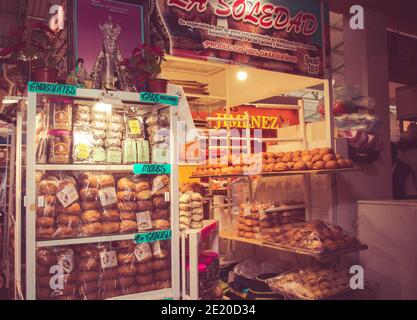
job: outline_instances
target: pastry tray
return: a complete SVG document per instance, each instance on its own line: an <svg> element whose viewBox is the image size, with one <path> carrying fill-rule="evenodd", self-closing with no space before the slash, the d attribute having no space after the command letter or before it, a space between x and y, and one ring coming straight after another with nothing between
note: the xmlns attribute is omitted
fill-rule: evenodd
<svg viewBox="0 0 417 320"><path fill-rule="evenodd" d="M336 257L342 255L360 251L368 249L368 246L358 243L357 245L351 246L345 248L332 251L322 252L322 253L310 250L298 248L291 247L283 245L268 241L263 241L263 243L269 247L272 247L278 250L293 253L300 255L303 255L316 258L317 259L323 259Z"/></svg>

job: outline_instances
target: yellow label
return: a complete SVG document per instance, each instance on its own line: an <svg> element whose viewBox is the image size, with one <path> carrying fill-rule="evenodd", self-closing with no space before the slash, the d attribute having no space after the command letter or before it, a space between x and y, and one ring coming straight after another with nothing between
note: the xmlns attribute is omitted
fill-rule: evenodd
<svg viewBox="0 0 417 320"><path fill-rule="evenodd" d="M87 159L89 156L89 146L85 144L79 144L77 147L78 155L77 153L77 158L80 159Z"/></svg>
<svg viewBox="0 0 417 320"><path fill-rule="evenodd" d="M139 120L129 120L128 122L131 134L140 134L141 132L140 127Z"/></svg>

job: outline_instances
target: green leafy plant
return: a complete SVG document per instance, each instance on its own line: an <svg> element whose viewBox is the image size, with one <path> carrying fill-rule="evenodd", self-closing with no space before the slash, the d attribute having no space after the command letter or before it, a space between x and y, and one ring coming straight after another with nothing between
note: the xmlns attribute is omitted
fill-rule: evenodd
<svg viewBox="0 0 417 320"><path fill-rule="evenodd" d="M159 47L151 47L141 44L134 49L130 58L124 59L122 64L127 70L133 81L142 83L149 79L153 79L158 78L161 72L161 66L164 61L166 61L164 51Z"/></svg>

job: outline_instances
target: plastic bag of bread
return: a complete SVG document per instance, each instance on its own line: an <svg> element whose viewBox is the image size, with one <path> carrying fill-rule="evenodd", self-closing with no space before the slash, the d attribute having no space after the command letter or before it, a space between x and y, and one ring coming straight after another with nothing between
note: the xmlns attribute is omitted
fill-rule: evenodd
<svg viewBox="0 0 417 320"><path fill-rule="evenodd" d="M56 208L59 179L55 176L50 174L46 174L39 177L40 179L37 183L37 194L36 217L36 233L37 239L46 239L53 238L56 234Z"/></svg>
<svg viewBox="0 0 417 320"><path fill-rule="evenodd" d="M57 193L56 209L57 213L57 232L56 230L57 237L64 238L73 237L77 236L80 220L81 208L79 200L79 196L77 187L77 183L74 177L66 174L61 174L58 186Z"/></svg>
<svg viewBox="0 0 417 320"><path fill-rule="evenodd" d="M99 290L99 285L101 277L100 270L100 254L99 249L96 245L90 244L85 245L81 245L76 247L77 256L76 260L76 264L78 269L78 283L77 288L78 294L81 300L96 300L100 299Z"/></svg>
<svg viewBox="0 0 417 320"><path fill-rule="evenodd" d="M152 215L154 208L152 200L152 190L150 181L148 176L144 175L136 175L132 177L135 184L136 200L136 213L142 213L138 216L135 215L135 221L143 222L143 227L140 227L145 230L149 229L149 215L150 215L152 220Z"/></svg>
<svg viewBox="0 0 417 320"><path fill-rule="evenodd" d="M136 246L134 242L130 240L126 241L122 241L118 242L117 254L118 268L120 287L122 295L128 295L140 292L139 291L139 287L136 283L137 259L135 253L135 248Z"/></svg>
<svg viewBox="0 0 417 320"><path fill-rule="evenodd" d="M37 271L37 299L42 300L75 300L78 298L77 291L77 272L75 262L74 251L69 247L59 247L55 248L39 248L36 253Z"/></svg>
<svg viewBox="0 0 417 320"><path fill-rule="evenodd" d="M138 287L138 292L145 292L154 290L154 282L153 257L151 245L148 243L142 243L135 246L134 252L136 259L137 264L136 265L136 273L135 277L136 283Z"/></svg>
<svg viewBox="0 0 417 320"><path fill-rule="evenodd" d="M120 232L125 233L133 232L137 231L137 226L136 213L137 207L136 194L136 184L134 180L132 175L125 175L127 176L120 177L117 182L117 194L118 204L117 204L120 214Z"/></svg>
<svg viewBox="0 0 417 320"><path fill-rule="evenodd" d="M94 139L93 130L90 125L82 125L76 124L78 125L74 125L73 132L73 150L72 155L73 163L92 163L93 161Z"/></svg>
<svg viewBox="0 0 417 320"><path fill-rule="evenodd" d="M315 220L307 222L281 226L274 228L269 233L270 238L269 241L294 250L301 250L317 254L327 253L345 249L352 247L356 247L360 245L359 241L345 233L339 226L332 225L319 220Z"/></svg>
<svg viewBox="0 0 417 320"><path fill-rule="evenodd" d="M140 110L130 110L125 114L126 136L129 138L134 139L145 138L145 135L144 120L142 115L140 115Z"/></svg>
<svg viewBox="0 0 417 320"><path fill-rule="evenodd" d="M104 299L108 299L113 297L122 295L120 282L119 277L119 269L118 252L115 247L113 247L112 243L108 243L104 244L99 244L98 246L100 257L100 277L99 288L100 296Z"/></svg>
<svg viewBox="0 0 417 320"><path fill-rule="evenodd" d="M155 290L158 290L171 287L171 271L170 248L170 241L157 241L152 243L153 261L153 265L155 281Z"/></svg>

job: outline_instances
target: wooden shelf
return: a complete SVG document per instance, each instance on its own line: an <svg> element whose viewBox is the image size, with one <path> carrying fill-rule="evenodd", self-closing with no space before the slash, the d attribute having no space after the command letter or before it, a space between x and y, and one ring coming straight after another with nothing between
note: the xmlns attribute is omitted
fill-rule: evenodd
<svg viewBox="0 0 417 320"><path fill-rule="evenodd" d="M364 250L368 248L366 245L358 245L358 246L332 252L321 254L313 253L301 250L295 249L290 248L273 243L265 242L259 239L239 237L235 231L220 231L219 237L223 239L231 240L253 245L260 247L272 249L288 254L302 255L318 259L319 260L323 260L336 257L347 254Z"/></svg>
<svg viewBox="0 0 417 320"><path fill-rule="evenodd" d="M272 177L279 176L302 175L311 174L309 175L326 174L344 173L347 172L360 171L360 168L344 168L342 169L334 169L312 170L293 171L271 172L265 172L254 174L229 174L215 175L193 176L189 178L227 178L236 177L255 176Z"/></svg>

